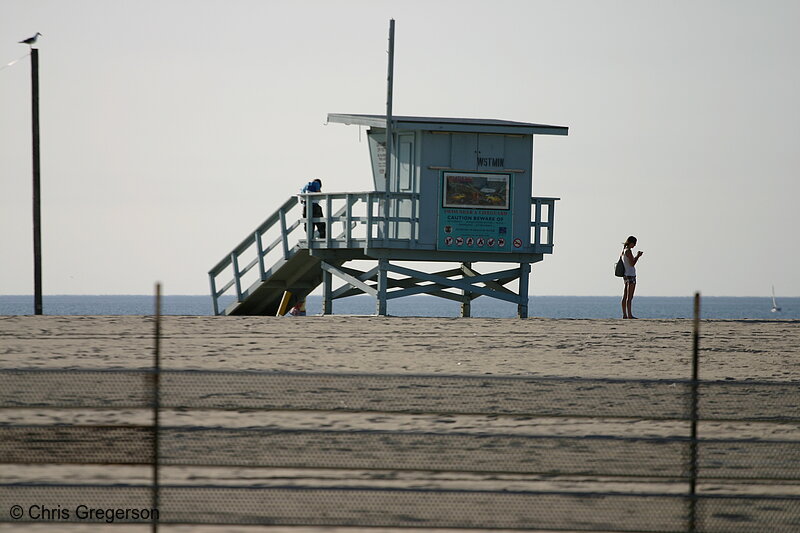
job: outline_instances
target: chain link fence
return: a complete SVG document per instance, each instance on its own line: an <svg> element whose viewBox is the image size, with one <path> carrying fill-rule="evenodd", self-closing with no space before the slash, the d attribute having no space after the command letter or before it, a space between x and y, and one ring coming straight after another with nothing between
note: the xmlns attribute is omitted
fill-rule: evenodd
<svg viewBox="0 0 800 533"><path fill-rule="evenodd" d="M126 523L167 530L171 525L233 525L451 528L592 531L712 532L799 531L800 523L800 382L697 382L697 419L692 422L693 381L466 376L194 371L64 370L0 370L0 460L4 470L0 493L0 522L17 524L55 523Z"/></svg>

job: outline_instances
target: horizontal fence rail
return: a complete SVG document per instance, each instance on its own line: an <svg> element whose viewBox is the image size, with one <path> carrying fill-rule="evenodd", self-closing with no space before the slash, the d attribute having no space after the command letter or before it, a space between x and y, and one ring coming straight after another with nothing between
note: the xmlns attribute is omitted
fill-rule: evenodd
<svg viewBox="0 0 800 533"><path fill-rule="evenodd" d="M688 438L679 436L659 437L634 437L597 435L551 436L505 434L440 433L419 431L400 433L390 430L318 430L247 428L164 427L160 430L161 464L175 466L238 466L280 468L335 468L487 473L539 474L545 475L644 477L673 479L687 477L686 457ZM3 457L0 464L29 463L149 465L152 461L152 427L102 426L23 426L1 427ZM800 460L797 440L758 441L726 438L701 440L700 467L703 474L699 479L768 479L778 481L800 481L800 473L786 466Z"/></svg>
<svg viewBox="0 0 800 533"><path fill-rule="evenodd" d="M691 380L476 376L368 374L192 370L161 370L160 375L160 405L166 408L209 409L330 410L378 412L507 415L611 418L688 419ZM0 408L66 407L71 408L143 408L152 406L152 381L154 372L150 370L122 370L0 369ZM710 421L771 421L800 422L800 382L700 380L699 419Z"/></svg>
<svg viewBox="0 0 800 533"><path fill-rule="evenodd" d="M240 487L167 486L162 489L162 506L154 512L148 505L148 487L125 487L107 484L56 487L31 485L0 489L0 501L36 502L39 509L65 509L71 511L72 522L95 522L105 528L110 520L103 518L85 519L88 509L125 509L137 511L147 519L118 519L117 522L133 523L146 521L155 514L162 525L179 524L297 525L299 517L307 526L394 527L399 523L416 528L457 528L486 529L487 516L494 517L492 529L640 532L685 531L685 501L679 494L625 494L508 491L401 489L374 490L342 487L323 489L311 489L291 486L258 488ZM797 505L797 499L777 498L719 497L709 496L699 502L700 516L717 517L708 520L701 530L715 532L796 531L796 518L791 518L791 508ZM94 501L92 508L80 502ZM0 521L9 519L0 513ZM45 520L50 522L70 520Z"/></svg>
<svg viewBox="0 0 800 533"><path fill-rule="evenodd" d="M69 510L70 517L52 515L44 521L108 523L100 518L82 518L80 507L135 510L117 521L128 523L156 522L164 525L178 524L452 528L601 531L686 531L691 502L697 531L796 531L800 520L800 383L771 381L698 381L698 439L690 439L692 380L648 380L529 377L252 372L170 370L158 372L158 394L154 396L155 370L0 369L0 464L4 464L0 490L0 522L41 522L40 508ZM160 469L158 508L154 510L149 475L157 437ZM110 468L133 470L109 484ZM159 426L149 418L156 396L160 407ZM689 458L693 444L698 454L694 480ZM21 519L11 516L11 503L26 511ZM691 480L699 489L693 497L686 491Z"/></svg>

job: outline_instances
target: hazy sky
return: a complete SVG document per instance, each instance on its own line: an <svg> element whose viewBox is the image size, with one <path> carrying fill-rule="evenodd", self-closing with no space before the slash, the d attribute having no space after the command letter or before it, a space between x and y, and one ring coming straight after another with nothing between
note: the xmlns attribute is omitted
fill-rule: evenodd
<svg viewBox="0 0 800 533"><path fill-rule="evenodd" d="M28 51L16 41L41 31L40 52L44 294L151 294L155 281L162 281L168 294L207 294L207 271L312 176L324 177L326 191L366 191L372 186L366 141L359 142L357 127L325 123L327 113L384 113L388 20L396 18L395 114L493 118L569 126L569 137L535 137L534 195L560 197L555 216L555 253L533 267L531 294L606 295L621 293L621 282L611 274L621 243L630 233L640 238L639 295L686 296L700 289L705 295L767 295L773 283L780 296L800 296L800 208L800 31L800 1L522 1L337 1L1 0L0 19L0 294L32 294L30 58L5 66Z"/></svg>

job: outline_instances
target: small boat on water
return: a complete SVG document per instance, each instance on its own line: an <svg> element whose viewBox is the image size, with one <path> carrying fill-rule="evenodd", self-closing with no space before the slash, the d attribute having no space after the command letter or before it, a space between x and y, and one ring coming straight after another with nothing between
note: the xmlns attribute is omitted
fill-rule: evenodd
<svg viewBox="0 0 800 533"><path fill-rule="evenodd" d="M781 308L777 305L775 297L775 293L774 286L772 286L772 307L771 312L775 313L776 312L780 312Z"/></svg>

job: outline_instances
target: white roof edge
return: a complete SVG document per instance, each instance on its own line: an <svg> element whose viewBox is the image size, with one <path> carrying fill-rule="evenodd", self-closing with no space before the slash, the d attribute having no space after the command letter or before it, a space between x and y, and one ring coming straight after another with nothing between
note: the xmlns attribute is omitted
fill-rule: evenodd
<svg viewBox="0 0 800 533"><path fill-rule="evenodd" d="M348 125L357 125L386 128L386 119L382 116L361 115L341 114L328 114L327 122L340 123Z"/></svg>
<svg viewBox="0 0 800 533"><path fill-rule="evenodd" d="M471 132L540 134L557 135L568 135L568 127L528 123L491 119L394 116L393 123L395 128L400 129ZM387 127L385 115L346 114L330 113L328 117L328 122L383 128Z"/></svg>

